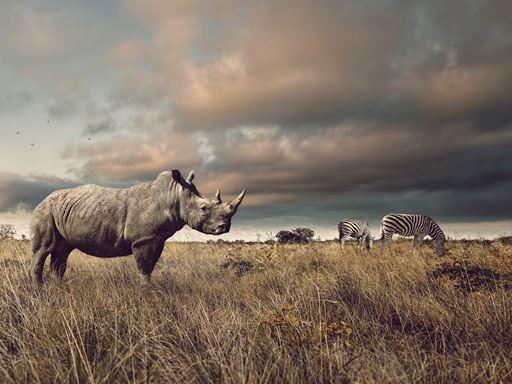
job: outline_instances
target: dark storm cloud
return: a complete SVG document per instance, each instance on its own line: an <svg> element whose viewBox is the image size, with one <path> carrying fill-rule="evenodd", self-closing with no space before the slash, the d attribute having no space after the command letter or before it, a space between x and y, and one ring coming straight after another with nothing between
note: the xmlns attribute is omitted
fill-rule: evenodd
<svg viewBox="0 0 512 384"><path fill-rule="evenodd" d="M74 183L60 178L49 176L22 176L6 173L0 173L0 212L15 211L18 209L26 209L31 210L48 195L55 190L64 188L68 188L77 185Z"/></svg>
<svg viewBox="0 0 512 384"><path fill-rule="evenodd" d="M224 2L220 4L154 1L150 3L132 1L136 10L157 30L158 46L175 53L161 56L164 92L173 102L174 113L182 128L209 129L256 125L274 125L291 129L313 126L330 126L346 121L387 121L391 125L398 122L420 123L429 130L440 124L464 123L478 129L505 127L510 121L512 90L505 86L512 79L511 42L512 28L507 21L512 17L512 9L498 1L435 1L426 3L419 1L377 1L318 2L305 1L263 2ZM190 48L200 46L200 42L207 38L216 49L215 53L210 52L201 60L190 56ZM204 26L216 22L226 25L223 33L216 34Z"/></svg>
<svg viewBox="0 0 512 384"><path fill-rule="evenodd" d="M217 130L241 126L275 126L290 130L330 127L345 122L380 122L378 129L393 129L397 125L409 124L411 129L433 131L461 123L469 130L506 130L512 119L512 88L506 86L512 79L512 27L508 22L512 17L512 8L499 1L385 1L314 2L310 1L253 2L245 1L199 2L154 0L150 2L131 0L132 11L155 31L154 48L132 42L121 43L115 50L116 61L124 75L117 93L134 101L112 96L113 105L132 104L143 94L141 108L170 99L176 129ZM146 67L136 63L147 59Z"/></svg>
<svg viewBox="0 0 512 384"><path fill-rule="evenodd" d="M462 192L482 188L489 189L512 180L512 170L509 165L512 160L512 144L502 145L496 144L495 146L475 148L466 148L455 150L451 152L433 154L431 158L424 158L411 156L400 164L393 164L392 167L398 169L392 177L378 179L379 169L375 167L375 174L370 176L374 181L365 185L368 189L378 191L399 191L408 190L441 191L446 190Z"/></svg>
<svg viewBox="0 0 512 384"><path fill-rule="evenodd" d="M262 219L270 217L287 217L289 222L296 222L298 218L304 226L331 225L333 229L341 218L361 218L369 221L372 226L378 226L382 217L386 214L399 212L404 213L422 213L435 218L445 223L450 222L478 221L510 220L512 209L512 202L508 197L512 191L512 183L509 182L492 189L481 189L463 193L459 191L413 191L391 193L387 192L353 190L319 198L315 197L291 203L286 203L275 206L255 207L247 207L240 211L240 220L247 221ZM502 232L509 232L512 228L503 228Z"/></svg>

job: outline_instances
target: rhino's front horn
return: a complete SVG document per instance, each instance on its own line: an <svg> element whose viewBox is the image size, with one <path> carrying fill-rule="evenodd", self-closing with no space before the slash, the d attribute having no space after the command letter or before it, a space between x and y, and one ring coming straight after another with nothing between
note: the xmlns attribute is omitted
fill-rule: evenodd
<svg viewBox="0 0 512 384"><path fill-rule="evenodd" d="M245 195L246 191L246 189L244 189L238 197L233 200L230 204L230 205L232 208L232 210L236 210L237 208L241 203Z"/></svg>
<svg viewBox="0 0 512 384"><path fill-rule="evenodd" d="M221 197L220 192L221 191L217 190L214 198L217 203L221 203Z"/></svg>

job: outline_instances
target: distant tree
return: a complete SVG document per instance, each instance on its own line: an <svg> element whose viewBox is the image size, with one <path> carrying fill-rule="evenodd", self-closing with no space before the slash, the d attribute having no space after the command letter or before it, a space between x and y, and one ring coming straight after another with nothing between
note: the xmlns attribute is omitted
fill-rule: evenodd
<svg viewBox="0 0 512 384"><path fill-rule="evenodd" d="M314 236L314 231L308 228L297 228L290 231L286 230L282 230L278 232L275 236L279 243L308 243L312 241Z"/></svg>
<svg viewBox="0 0 512 384"><path fill-rule="evenodd" d="M301 239L305 240L305 242L308 242L312 240L314 236L314 232L312 229L308 228L297 228L292 231L292 232L296 233L297 236Z"/></svg>
<svg viewBox="0 0 512 384"><path fill-rule="evenodd" d="M16 233L15 227L13 225L7 224L0 224L0 240L1 240L14 237Z"/></svg>
<svg viewBox="0 0 512 384"><path fill-rule="evenodd" d="M295 236L291 231L285 230L280 230L275 236L278 242L281 243L291 243L295 242Z"/></svg>

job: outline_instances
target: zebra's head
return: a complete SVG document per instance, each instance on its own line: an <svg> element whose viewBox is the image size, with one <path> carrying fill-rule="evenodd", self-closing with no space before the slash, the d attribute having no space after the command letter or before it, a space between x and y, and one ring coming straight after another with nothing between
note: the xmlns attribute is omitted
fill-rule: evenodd
<svg viewBox="0 0 512 384"><path fill-rule="evenodd" d="M446 253L444 245L446 238L444 233L438 224L431 218L427 216L428 226L428 234L432 239L434 243L434 248L436 252L439 256L443 256Z"/></svg>
<svg viewBox="0 0 512 384"><path fill-rule="evenodd" d="M441 239L434 241L434 248L438 256L443 256L447 253L446 252L444 245L445 241L444 235Z"/></svg>
<svg viewBox="0 0 512 384"><path fill-rule="evenodd" d="M436 235L436 238L433 238L434 248L435 252L440 256L444 256L446 253L445 247L445 243L446 239L444 234L440 228L438 227L439 229Z"/></svg>

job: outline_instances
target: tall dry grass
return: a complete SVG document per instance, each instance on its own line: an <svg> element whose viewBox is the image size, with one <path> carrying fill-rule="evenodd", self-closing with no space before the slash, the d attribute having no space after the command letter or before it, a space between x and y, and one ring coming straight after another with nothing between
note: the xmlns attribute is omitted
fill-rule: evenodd
<svg viewBox="0 0 512 384"><path fill-rule="evenodd" d="M71 254L65 280L60 283L45 271L46 281L43 290L36 289L27 276L30 256L28 242L4 240L0 245L0 383L108 383L129 382L282 383L321 382L398 383L511 382L512 375L512 246L496 242L490 244L449 242L449 256L439 259L426 247L421 254L408 243L395 243L390 252L356 253L350 245L343 256L335 243L288 246L224 244L168 244L154 272L152 290L142 287L131 257L103 260L76 253Z"/></svg>

